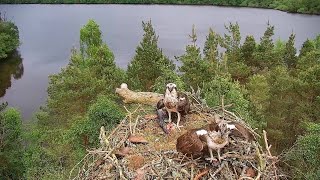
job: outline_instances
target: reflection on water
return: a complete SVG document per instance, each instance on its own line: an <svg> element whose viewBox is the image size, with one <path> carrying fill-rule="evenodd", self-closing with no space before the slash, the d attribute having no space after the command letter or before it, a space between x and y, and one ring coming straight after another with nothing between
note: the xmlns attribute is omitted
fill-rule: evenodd
<svg viewBox="0 0 320 180"><path fill-rule="evenodd" d="M17 51L15 51L11 56L6 59L4 59L0 60L0 97L2 97L6 94L6 90L10 88L11 86L12 77L16 80L20 79L22 76L24 72L24 69L21 56L19 52Z"/></svg>

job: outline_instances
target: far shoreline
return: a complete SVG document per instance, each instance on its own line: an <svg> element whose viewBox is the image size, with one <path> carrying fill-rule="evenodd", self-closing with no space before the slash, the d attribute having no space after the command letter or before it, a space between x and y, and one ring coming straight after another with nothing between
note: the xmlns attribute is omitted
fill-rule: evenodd
<svg viewBox="0 0 320 180"><path fill-rule="evenodd" d="M267 10L267 9L279 11L284 12L291 14L311 15L320 15L320 11L319 13L311 13L303 12L305 13L299 12L294 12L277 9L269 7L249 6L241 6L225 5L205 4L201 4L181 3L124 3L118 2L120 3L4 3L0 3L0 5L164 5L183 6L209 6L222 7L229 8L227 7L238 8L250 8L263 9Z"/></svg>

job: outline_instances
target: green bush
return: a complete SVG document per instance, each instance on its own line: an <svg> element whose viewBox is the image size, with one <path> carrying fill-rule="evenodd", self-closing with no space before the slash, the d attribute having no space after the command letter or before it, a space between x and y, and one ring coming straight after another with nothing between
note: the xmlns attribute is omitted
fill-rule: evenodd
<svg viewBox="0 0 320 180"><path fill-rule="evenodd" d="M10 53L14 50L19 46L19 32L17 27L14 23L2 20L1 15L0 13L0 60L4 58L8 57L9 53Z"/></svg>
<svg viewBox="0 0 320 180"><path fill-rule="evenodd" d="M204 97L206 100L208 105L211 106L217 106L221 105L221 99L223 95L224 97L224 103L225 105L232 104L232 106L229 110L233 111L238 114L243 118L251 123L250 121L251 119L249 115L249 101L245 99L244 94L242 91L240 84L237 82L232 82L230 76L223 77L221 76L216 76L212 81L205 83L204 84L203 91Z"/></svg>
<svg viewBox="0 0 320 180"><path fill-rule="evenodd" d="M111 101L107 96L100 96L102 97L98 97L97 102L90 106L88 113L88 117L90 121L90 122L94 122L95 126L98 127L98 131L101 126L109 127L110 128L114 126L115 124L119 123L120 120L124 118L124 113L115 102Z"/></svg>
<svg viewBox="0 0 320 180"><path fill-rule="evenodd" d="M9 108L3 111L0 108L0 141L1 139L0 148L0 177L6 179L22 179L25 169L22 159L23 155L22 137L21 136L22 128L21 115L15 108Z"/></svg>
<svg viewBox="0 0 320 180"><path fill-rule="evenodd" d="M290 163L293 176L297 179L302 179L315 180L320 179L320 145L319 147L320 141L320 124L312 123L308 123L306 129L306 134L302 136L299 136L295 144L291 150L285 155L285 159Z"/></svg>
<svg viewBox="0 0 320 180"><path fill-rule="evenodd" d="M79 147L75 149L81 156L85 149L83 147L87 148L90 147L96 147L99 141L99 137L100 127L103 126L108 130L112 128L124 118L124 113L116 103L112 101L109 97L105 96L99 96L96 102L90 106L86 117L78 117L74 118L72 125L66 137L68 142L72 142L74 146Z"/></svg>

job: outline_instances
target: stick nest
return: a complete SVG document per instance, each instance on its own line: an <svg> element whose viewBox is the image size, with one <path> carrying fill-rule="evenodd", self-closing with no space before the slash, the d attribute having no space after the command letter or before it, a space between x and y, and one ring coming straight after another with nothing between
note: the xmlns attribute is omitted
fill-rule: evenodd
<svg viewBox="0 0 320 180"><path fill-rule="evenodd" d="M280 161L278 157L271 154L267 140L267 136L265 130L261 138L253 129L240 118L233 113L225 109L228 105L224 106L223 101L220 107L210 108L203 103L195 95L189 94L192 99L192 113L187 115L182 122L184 126L181 132L176 130L168 135L164 133L157 123L155 112L151 113L147 111L141 106L132 111L127 110L128 114L112 132L107 133L102 126L99 137L101 145L100 149L88 150L87 154L70 172L70 179L86 179L90 180L101 179L133 179L137 180L150 179L191 179L195 180L202 179L272 179L288 179L288 177L282 173L278 165ZM213 120L215 114L219 114L229 121L236 121L243 124L255 134L256 140L252 142L247 142L243 137L238 137L230 136L230 142L225 148L221 149L223 160L219 163L211 163L205 160L205 156L196 159L188 157L176 151L175 146L177 138L188 130L201 127L209 122ZM134 143L130 140L133 137L143 143Z"/></svg>

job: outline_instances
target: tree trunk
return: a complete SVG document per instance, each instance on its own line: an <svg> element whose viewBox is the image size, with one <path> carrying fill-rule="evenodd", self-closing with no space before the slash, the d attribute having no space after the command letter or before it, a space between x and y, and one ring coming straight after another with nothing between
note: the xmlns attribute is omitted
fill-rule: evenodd
<svg viewBox="0 0 320 180"><path fill-rule="evenodd" d="M122 83L120 88L116 88L116 91L115 91L119 96L123 98L123 102L126 103L134 103L150 105L156 105L159 100L164 98L163 94L156 93L152 92L135 92L128 89L127 84L123 83Z"/></svg>

